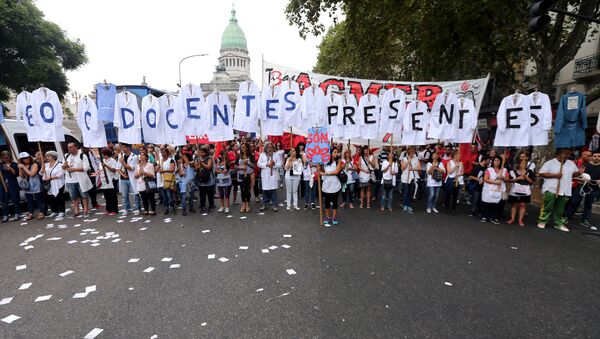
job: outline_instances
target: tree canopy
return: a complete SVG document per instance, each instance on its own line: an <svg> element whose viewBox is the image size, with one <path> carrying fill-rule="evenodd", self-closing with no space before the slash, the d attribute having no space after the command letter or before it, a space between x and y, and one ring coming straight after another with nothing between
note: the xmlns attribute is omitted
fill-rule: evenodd
<svg viewBox="0 0 600 339"><path fill-rule="evenodd" d="M72 40L67 37L65 32L57 25L44 19L44 14L35 6L31 0L0 0L0 100L8 100L10 89L19 93L22 89L33 90L42 84L55 91L62 98L68 90L68 81L64 71L75 70L87 62L84 45L78 40Z"/></svg>
<svg viewBox="0 0 600 339"><path fill-rule="evenodd" d="M527 10L528 0L500 1L434 0L429 1L409 0L289 0L285 14L290 22L298 27L301 36L324 33L325 27L319 22L322 15L334 17L336 24L328 31L319 47L320 51L315 68L317 72L356 77L398 80L414 80L425 81L480 77L491 73L501 94L507 94L527 83L536 86L542 91L552 94L554 77L574 57L582 43L597 31L589 32L590 24L586 21L573 19L562 14L553 15L553 22L543 30L535 34L527 33ZM556 0L555 7L565 10L569 9L586 16L597 17L600 12L600 3L596 0ZM524 76L525 65L528 61L533 63L535 74L530 80Z"/></svg>

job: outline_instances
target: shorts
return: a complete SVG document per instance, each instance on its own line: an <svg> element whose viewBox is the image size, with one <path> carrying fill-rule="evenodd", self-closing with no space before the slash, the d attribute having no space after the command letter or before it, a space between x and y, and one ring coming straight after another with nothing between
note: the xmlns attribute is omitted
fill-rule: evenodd
<svg viewBox="0 0 600 339"><path fill-rule="evenodd" d="M217 189L221 198L229 198L231 190L231 185L227 186L217 186Z"/></svg>
<svg viewBox="0 0 600 339"><path fill-rule="evenodd" d="M510 195L508 197L508 202L511 203L530 203L531 201L531 196L529 195L520 195L516 196Z"/></svg>
<svg viewBox="0 0 600 339"><path fill-rule="evenodd" d="M82 192L81 187L79 183L66 183L66 188L69 194L71 200L74 200L80 198L87 199L89 195L88 192Z"/></svg>

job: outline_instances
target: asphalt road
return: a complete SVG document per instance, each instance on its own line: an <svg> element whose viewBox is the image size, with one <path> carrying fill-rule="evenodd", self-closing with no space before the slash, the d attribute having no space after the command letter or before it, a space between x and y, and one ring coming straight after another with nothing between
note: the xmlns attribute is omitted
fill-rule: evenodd
<svg viewBox="0 0 600 339"><path fill-rule="evenodd" d="M462 211L456 216L425 214L423 206L417 203L415 215L374 210L340 210L340 225L327 228L318 225L318 211L267 211L263 216L254 211L242 220L237 210L230 218L218 214L178 216L166 223L163 216L134 219L92 215L90 219L75 219L16 222L0 225L0 301L0 319L13 315L21 317L11 323L0 322L0 338L82 338L96 328L103 330L96 338L160 338L317 337L321 338L426 337L600 337L600 237L577 232L563 233L552 229L540 230L534 227L534 209L528 219L528 227L482 224ZM37 297L51 295L49 300L35 302ZM28 289L18 290L24 283L32 283ZM26 265L26 269L16 270L18 265Z"/></svg>

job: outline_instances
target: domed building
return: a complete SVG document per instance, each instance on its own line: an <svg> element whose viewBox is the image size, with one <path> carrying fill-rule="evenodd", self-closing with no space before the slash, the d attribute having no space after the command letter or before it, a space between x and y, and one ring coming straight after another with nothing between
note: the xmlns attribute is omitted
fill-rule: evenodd
<svg viewBox="0 0 600 339"><path fill-rule="evenodd" d="M235 102L239 86L239 83L250 79L250 59L245 35L238 23L236 16L236 11L232 7L229 23L224 30L221 38L220 55L218 59L218 64L214 73L212 81L209 83L201 84L204 93L210 93L216 89L227 93L233 106L235 106Z"/></svg>

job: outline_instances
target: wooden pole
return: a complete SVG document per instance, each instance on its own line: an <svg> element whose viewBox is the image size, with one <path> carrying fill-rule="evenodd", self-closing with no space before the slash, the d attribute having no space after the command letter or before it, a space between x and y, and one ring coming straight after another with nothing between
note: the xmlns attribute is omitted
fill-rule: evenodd
<svg viewBox="0 0 600 339"><path fill-rule="evenodd" d="M318 186L319 204L320 223L320 225L323 225L323 206L322 199L321 180L321 176L319 172L318 179Z"/></svg>
<svg viewBox="0 0 600 339"><path fill-rule="evenodd" d="M293 128L294 127L290 126L290 150L294 147L293 144Z"/></svg>

